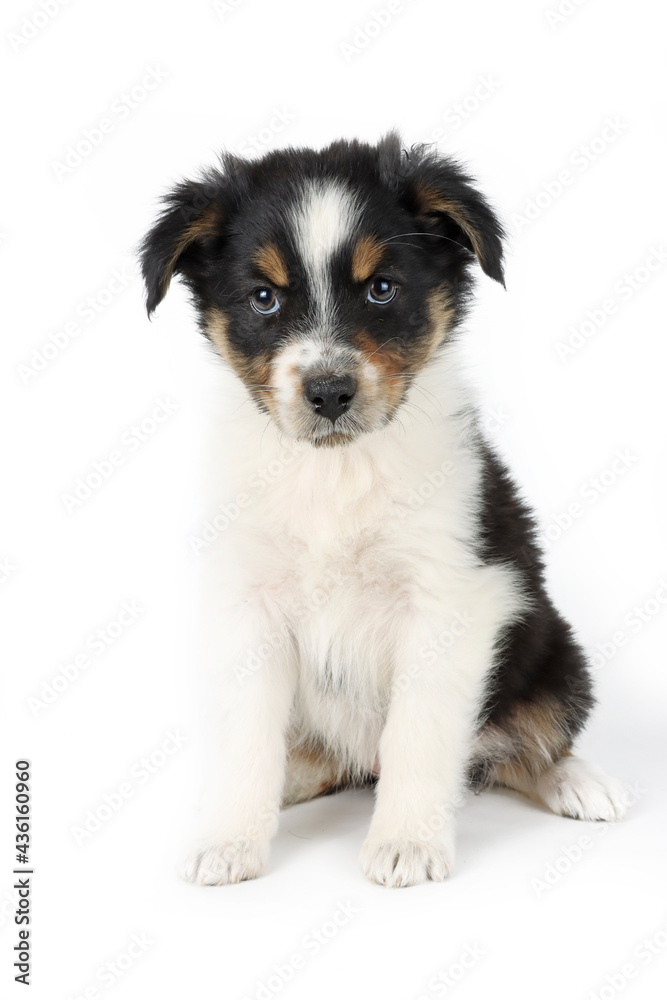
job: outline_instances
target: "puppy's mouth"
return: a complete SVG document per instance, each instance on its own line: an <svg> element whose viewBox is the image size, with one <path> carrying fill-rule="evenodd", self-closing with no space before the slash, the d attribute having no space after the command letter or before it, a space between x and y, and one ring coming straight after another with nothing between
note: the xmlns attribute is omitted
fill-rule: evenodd
<svg viewBox="0 0 667 1000"><path fill-rule="evenodd" d="M299 441L307 441L314 447L330 448L349 445L358 438L373 431L386 422L377 415L374 420L368 411L369 408L358 401L356 407L352 406L334 419L314 413L306 403L296 407L292 407L288 410L271 408L272 416L281 431Z"/></svg>
<svg viewBox="0 0 667 1000"><path fill-rule="evenodd" d="M351 370L319 371L314 375L310 373L294 377L288 391L276 390L266 402L268 409L281 431L300 441L306 441L316 448L346 447L360 437L383 427L390 422L401 403L407 386L403 380L386 388L361 367Z"/></svg>
<svg viewBox="0 0 667 1000"><path fill-rule="evenodd" d="M333 423L327 419L320 418L307 430L297 435L297 440L307 440L315 447L334 447L347 445L363 434L370 433L374 428L363 424L351 414L346 414Z"/></svg>

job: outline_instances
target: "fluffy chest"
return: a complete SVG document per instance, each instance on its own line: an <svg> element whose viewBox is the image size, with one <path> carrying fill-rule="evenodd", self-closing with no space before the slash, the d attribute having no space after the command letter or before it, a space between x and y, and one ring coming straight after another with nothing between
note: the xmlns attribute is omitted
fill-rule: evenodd
<svg viewBox="0 0 667 1000"><path fill-rule="evenodd" d="M245 490L251 497L226 537L225 578L237 601L259 597L274 619L271 628L287 631L293 639L299 677L294 723L298 732L315 734L329 745L339 745L350 759L364 761L374 756L387 707L399 649L416 613L432 623L447 622L460 599L461 582L470 569L476 540L475 500L479 487L479 462L458 411L425 423L394 424L345 448L315 449L307 444L289 443L263 422L259 432L249 423L246 436L238 422L225 446L238 496Z"/></svg>
<svg viewBox="0 0 667 1000"><path fill-rule="evenodd" d="M474 464L456 446L447 428L442 426L409 441L397 430L373 436L351 449L314 450L297 448L293 454L283 455L280 472L239 524L239 553L254 586L267 587L298 641L304 664L330 683L341 682L353 664L362 663L366 679L378 684L390 673L394 638L402 617L416 607L436 615L473 547L474 527L470 521L470 495L474 480Z"/></svg>

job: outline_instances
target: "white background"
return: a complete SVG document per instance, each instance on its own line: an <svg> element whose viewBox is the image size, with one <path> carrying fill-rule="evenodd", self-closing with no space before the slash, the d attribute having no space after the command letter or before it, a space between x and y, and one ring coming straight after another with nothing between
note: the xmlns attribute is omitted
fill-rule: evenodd
<svg viewBox="0 0 667 1000"><path fill-rule="evenodd" d="M2 6L3 171L0 264L3 283L1 611L3 672L0 974L5 995L41 998L250 997L488 997L503 993L525 998L658 997L667 981L664 643L667 600L664 305L666 226L664 199L665 106L662 8L649 0L564 3L560 19L554 2L402 2L383 27L365 27L386 3L237 0L228 4L72 0L47 18L37 3L26 0ZM599 706L579 749L635 789L628 819L610 828L555 817L510 792L495 791L471 800L461 814L456 872L448 882L392 891L364 882L357 859L373 807L371 792L346 793L286 811L265 877L230 888L200 889L178 882L173 869L193 799L195 713L193 594L198 565L189 540L203 522L196 495L199 390L204 354L183 289L175 286L149 325L137 277L114 283L114 270L126 273L165 187L214 159L217 150L302 144L318 145L343 135L373 140L396 125L407 143L433 140L468 163L510 230L506 291L483 278L467 334L468 355L489 435L511 464L547 535L551 592L595 659ZM33 991L13 984L13 762L27 756L33 766ZM119 448L123 463L69 513L64 497ZM80 845L74 830L125 782L131 797ZM125 601L142 610L100 655L89 644L97 628L109 635ZM309 934L331 921L341 903L356 911L317 952ZM137 445L134 430L163 400L174 411ZM296 954L305 966L267 995L259 988ZM63 668L83 653L88 665L39 708ZM562 358L557 348L589 319L581 346ZM130 965L123 957L135 933L152 942ZM169 757L158 751L172 730L189 739ZM111 123L93 148L83 140L104 119ZM118 961L124 972L98 978L98 969ZM479 957L453 986L461 971L464 950ZM144 782L143 757L156 772ZM598 322L606 299L615 310Z"/></svg>

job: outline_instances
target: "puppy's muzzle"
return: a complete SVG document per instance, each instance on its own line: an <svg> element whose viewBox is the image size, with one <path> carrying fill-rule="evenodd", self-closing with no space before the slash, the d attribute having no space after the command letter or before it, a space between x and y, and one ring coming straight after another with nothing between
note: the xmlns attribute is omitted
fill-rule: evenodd
<svg viewBox="0 0 667 1000"><path fill-rule="evenodd" d="M335 424L337 419L350 409L357 390L357 383L355 378L350 375L310 378L304 382L304 394L305 398L315 413Z"/></svg>

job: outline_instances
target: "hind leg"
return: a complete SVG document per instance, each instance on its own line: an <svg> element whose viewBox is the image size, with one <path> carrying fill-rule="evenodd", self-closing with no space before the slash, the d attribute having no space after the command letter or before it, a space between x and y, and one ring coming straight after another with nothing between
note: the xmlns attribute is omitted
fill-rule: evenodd
<svg viewBox="0 0 667 1000"><path fill-rule="evenodd" d="M614 821L622 818L626 810L626 798L623 786L595 765L567 753L535 774L535 769L528 768L519 761L495 765L494 779L497 783L522 792L545 805L556 814L589 821Z"/></svg>
<svg viewBox="0 0 667 1000"><path fill-rule="evenodd" d="M545 805L555 813L584 820L618 821L624 814L626 806L624 786L594 765L571 755L572 735L567 706L560 700L552 696L545 695L536 700L519 702L501 724L484 725L478 734L471 767L472 782L478 786L496 784L514 789Z"/></svg>

